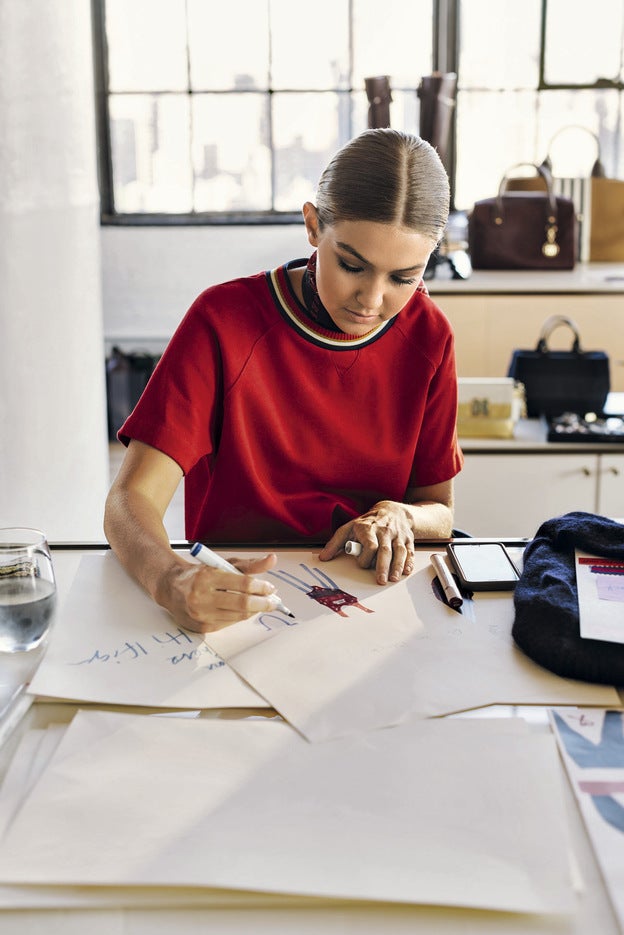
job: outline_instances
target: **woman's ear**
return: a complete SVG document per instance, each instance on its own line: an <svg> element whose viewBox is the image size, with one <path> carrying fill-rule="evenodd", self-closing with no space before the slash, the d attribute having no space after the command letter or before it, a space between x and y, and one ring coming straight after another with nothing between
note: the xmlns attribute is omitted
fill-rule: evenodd
<svg viewBox="0 0 624 935"><path fill-rule="evenodd" d="M318 247L318 241L320 226L317 211L314 205L310 202L306 202L303 206L303 215L309 243L314 247Z"/></svg>

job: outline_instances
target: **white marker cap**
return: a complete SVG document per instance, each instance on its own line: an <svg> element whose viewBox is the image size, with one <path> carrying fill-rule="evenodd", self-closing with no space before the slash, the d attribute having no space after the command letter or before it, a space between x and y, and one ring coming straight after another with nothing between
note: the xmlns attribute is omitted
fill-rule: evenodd
<svg viewBox="0 0 624 935"><path fill-rule="evenodd" d="M344 550L346 554L356 556L360 555L362 550L362 546L358 541L349 540L345 543Z"/></svg>

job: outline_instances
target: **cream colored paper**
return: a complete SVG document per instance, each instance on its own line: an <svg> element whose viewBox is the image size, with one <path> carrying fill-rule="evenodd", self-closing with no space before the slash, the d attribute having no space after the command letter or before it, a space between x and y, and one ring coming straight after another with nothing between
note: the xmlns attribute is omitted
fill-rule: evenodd
<svg viewBox="0 0 624 935"><path fill-rule="evenodd" d="M4 778L0 790L0 838L5 834L13 817L19 810L50 760L65 731L65 725L52 725L45 729L34 729L29 731L22 737Z"/></svg>
<svg viewBox="0 0 624 935"><path fill-rule="evenodd" d="M559 769L553 737L508 728L503 721L472 719L418 721L363 737L311 746L283 722L185 720L85 711L75 717L50 764L0 843L0 881L6 883L131 886L192 886L351 899L463 906L531 912L560 912L573 907Z"/></svg>
<svg viewBox="0 0 624 935"><path fill-rule="evenodd" d="M166 611L158 606L130 579L112 552L83 556L67 597L60 610L47 652L30 685L30 692L41 696L99 703L162 707L211 708L234 707L268 707L266 703L225 664L204 641L200 635L180 630Z"/></svg>
<svg viewBox="0 0 624 935"><path fill-rule="evenodd" d="M434 716L494 703L593 704L616 707L620 701L614 689L565 680L537 666L516 649L510 635L513 613L511 595L481 595L456 613L434 596L428 552L417 553L418 571L400 583L379 587L369 570L362 570L348 555L322 564L315 552L281 552L275 582L282 597L296 615L295 621L278 612L263 614L202 638L174 627L171 619L127 576L112 553L83 557L53 634L50 647L29 689L35 694L100 703L189 708L274 706L309 739L318 740L399 723L408 716ZM327 579L347 595L342 604L322 604L314 597L330 591Z"/></svg>
<svg viewBox="0 0 624 935"><path fill-rule="evenodd" d="M519 651L512 640L513 607L511 592L476 595L458 614L435 596L428 552L416 554L417 569L410 577L384 587L377 586L370 571L360 569L348 555L321 564L315 553L295 553L280 559L279 570L288 580L275 579L282 597L298 618L293 622L279 613L265 614L205 637L215 651L311 742L401 723L405 718L437 716L492 704L575 704L620 705L619 696L613 688L566 680L542 668ZM341 608L342 614L315 602L300 586L306 581L311 591L322 583L324 575L358 602ZM289 576L300 584L289 584Z"/></svg>

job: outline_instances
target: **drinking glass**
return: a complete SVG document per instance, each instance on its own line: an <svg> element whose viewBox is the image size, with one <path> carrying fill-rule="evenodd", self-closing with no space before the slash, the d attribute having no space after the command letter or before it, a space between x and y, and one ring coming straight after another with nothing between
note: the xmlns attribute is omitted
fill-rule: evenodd
<svg viewBox="0 0 624 935"><path fill-rule="evenodd" d="M52 624L56 601L56 585L52 560L45 534L37 529L13 527L0 529L0 652L16 653L32 650L43 641Z"/></svg>

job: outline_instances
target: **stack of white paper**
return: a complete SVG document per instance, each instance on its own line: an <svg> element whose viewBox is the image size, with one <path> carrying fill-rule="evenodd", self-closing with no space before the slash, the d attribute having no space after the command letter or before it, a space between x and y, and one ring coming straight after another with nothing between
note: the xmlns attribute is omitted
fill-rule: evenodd
<svg viewBox="0 0 624 935"><path fill-rule="evenodd" d="M194 720L87 711L78 713L28 793L20 798L0 845L0 899L21 886L35 899L38 888L89 887L183 888L307 897L471 907L533 913L556 913L572 909L573 900L556 744L550 735L530 733L523 722L473 719L417 721L360 737L312 746L283 722Z"/></svg>

